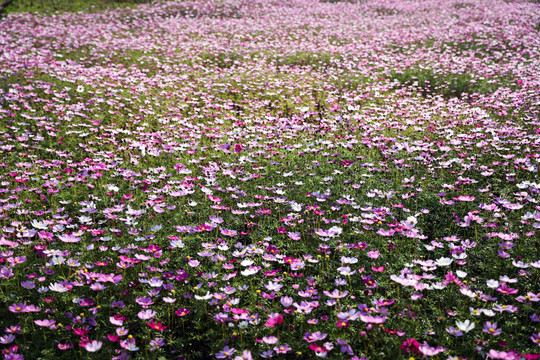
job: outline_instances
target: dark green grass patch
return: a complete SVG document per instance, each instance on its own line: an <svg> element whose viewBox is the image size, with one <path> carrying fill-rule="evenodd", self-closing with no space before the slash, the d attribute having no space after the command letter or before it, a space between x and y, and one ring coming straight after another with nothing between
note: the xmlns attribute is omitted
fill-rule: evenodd
<svg viewBox="0 0 540 360"><path fill-rule="evenodd" d="M495 92L499 88L505 86L509 86L509 81L505 81L490 79L479 79L467 74L439 73L430 69L418 69L413 68L407 69L402 72L392 71L388 79L399 81L403 86L412 86L417 88L421 94L425 96L432 95L441 95L447 99L455 97L461 98L465 94L472 94L476 93L483 94L487 94Z"/></svg>

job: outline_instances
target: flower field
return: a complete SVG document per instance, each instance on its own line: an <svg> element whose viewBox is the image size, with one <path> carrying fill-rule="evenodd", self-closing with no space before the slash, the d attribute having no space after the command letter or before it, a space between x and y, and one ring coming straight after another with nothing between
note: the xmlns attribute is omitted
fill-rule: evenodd
<svg viewBox="0 0 540 360"><path fill-rule="evenodd" d="M540 3L532 1L472 0L212 0L161 2L85 12L11 13L0 19L0 348L4 359L315 359L540 359Z"/></svg>

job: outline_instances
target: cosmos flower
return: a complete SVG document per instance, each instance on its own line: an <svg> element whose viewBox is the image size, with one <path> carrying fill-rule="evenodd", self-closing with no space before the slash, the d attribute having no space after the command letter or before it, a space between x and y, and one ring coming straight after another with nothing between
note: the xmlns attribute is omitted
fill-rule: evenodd
<svg viewBox="0 0 540 360"><path fill-rule="evenodd" d="M251 352L248 350L244 350L242 353L242 355L238 355L233 359L236 360L253 360Z"/></svg>
<svg viewBox="0 0 540 360"><path fill-rule="evenodd" d="M165 342L166 341L162 338L155 338L149 342L151 347L150 350L153 351L155 351L164 346Z"/></svg>
<svg viewBox="0 0 540 360"><path fill-rule="evenodd" d="M162 323L158 322L154 322L152 319L149 323L148 321L147 324L150 328L158 331L162 331L166 329L167 327L168 326L164 326Z"/></svg>
<svg viewBox="0 0 540 360"><path fill-rule="evenodd" d="M280 314L272 313L271 315L270 313L267 321L265 324L265 326L273 328L278 325L284 324L283 323L284 319L282 314Z"/></svg>
<svg viewBox="0 0 540 360"><path fill-rule="evenodd" d="M9 305L9 310L14 313L20 313L27 312L27 305L24 303L20 303L18 304L14 304L10 306Z"/></svg>
<svg viewBox="0 0 540 360"><path fill-rule="evenodd" d="M63 242L68 243L75 243L81 241L82 239L77 236L73 235L69 234L71 235L64 234L57 237Z"/></svg>
<svg viewBox="0 0 540 360"><path fill-rule="evenodd" d="M540 333L536 334L533 334L530 338L531 341L536 344L540 346Z"/></svg>
<svg viewBox="0 0 540 360"><path fill-rule="evenodd" d="M466 320L462 322L458 321L456 323L458 329L466 333L474 329L475 327L475 326L474 322L469 321L471 320L466 319Z"/></svg>
<svg viewBox="0 0 540 360"><path fill-rule="evenodd" d="M8 334L6 335L0 336L0 344L6 344L6 345L11 343L15 340L15 336L12 334Z"/></svg>
<svg viewBox="0 0 540 360"><path fill-rule="evenodd" d="M349 292L348 291L344 291L342 294L338 289L334 289L331 294L329 291L325 290L324 289L323 294L327 296L332 298L339 299L343 298L347 296Z"/></svg>
<svg viewBox="0 0 540 360"><path fill-rule="evenodd" d="M92 340L84 345L84 348L89 352L96 352L100 350L103 344L102 342L94 340Z"/></svg>
<svg viewBox="0 0 540 360"><path fill-rule="evenodd" d="M489 321L488 321L484 324L483 328L483 332L487 333L494 336L499 335L502 333L502 329L498 328L497 327L497 323L493 323Z"/></svg>
<svg viewBox="0 0 540 360"><path fill-rule="evenodd" d="M224 359L232 357L233 355L236 351L234 348L230 348L229 346L225 346L224 349L217 353L216 353L215 357L218 359Z"/></svg>
<svg viewBox="0 0 540 360"><path fill-rule="evenodd" d="M452 335L458 337L463 336L463 332L459 330L454 328L455 327L450 327L446 329L447 332Z"/></svg>
<svg viewBox="0 0 540 360"><path fill-rule="evenodd" d="M317 331L317 332L312 333L308 333L308 332L304 334L304 339L309 343L310 343L323 340L327 337L327 334Z"/></svg>
<svg viewBox="0 0 540 360"><path fill-rule="evenodd" d="M34 323L39 326L45 327L49 327L53 326L56 322L56 320L52 319L45 319L41 320L34 320Z"/></svg>
<svg viewBox="0 0 540 360"><path fill-rule="evenodd" d="M137 316L141 319L144 320L146 320L154 318L157 314L154 310L148 309L146 310L140 311Z"/></svg>
<svg viewBox="0 0 540 360"><path fill-rule="evenodd" d="M339 346L341 346L340 350L342 354L343 353L346 353L351 356L355 354L354 353L353 348L349 345L348 341L337 338L337 340L336 340Z"/></svg>
<svg viewBox="0 0 540 360"><path fill-rule="evenodd" d="M513 350L508 351L497 351L491 348L487 354L489 358L495 359L514 360L518 360L522 358L521 354L518 353Z"/></svg>
<svg viewBox="0 0 540 360"><path fill-rule="evenodd" d="M266 336L262 338L262 341L267 344L271 345L279 343L278 342L278 338L274 336L270 336L266 337Z"/></svg>
<svg viewBox="0 0 540 360"><path fill-rule="evenodd" d="M148 308L150 306L154 304L154 303L151 298L147 297L139 297L135 299L136 302L144 308Z"/></svg>
<svg viewBox="0 0 540 360"><path fill-rule="evenodd" d="M286 344L281 344L283 345L276 346L272 349L278 354L284 354L288 352L293 349L288 345Z"/></svg>
<svg viewBox="0 0 540 360"><path fill-rule="evenodd" d="M181 308L177 310L176 309L175 313L177 316L182 317L188 315L191 311L189 309L183 308Z"/></svg>
<svg viewBox="0 0 540 360"><path fill-rule="evenodd" d="M366 323L371 324L381 324L385 322L387 320L386 317L382 316L375 316L365 315L361 315L360 318L360 320Z"/></svg>
<svg viewBox="0 0 540 360"><path fill-rule="evenodd" d="M419 351L425 356L429 357L438 355L438 354L446 351L447 350L445 347L439 346L434 347L430 346L427 342L424 342L423 344L418 347Z"/></svg>

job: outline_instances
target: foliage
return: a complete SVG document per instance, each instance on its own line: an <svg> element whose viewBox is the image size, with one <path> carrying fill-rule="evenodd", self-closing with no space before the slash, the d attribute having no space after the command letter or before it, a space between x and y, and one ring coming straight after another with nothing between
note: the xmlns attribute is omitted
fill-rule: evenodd
<svg viewBox="0 0 540 360"><path fill-rule="evenodd" d="M74 12L83 11L100 11L121 6L132 6L145 3L150 3L150 0L9 0L11 1L6 1L4 13L29 11L30 12L43 12L66 11Z"/></svg>

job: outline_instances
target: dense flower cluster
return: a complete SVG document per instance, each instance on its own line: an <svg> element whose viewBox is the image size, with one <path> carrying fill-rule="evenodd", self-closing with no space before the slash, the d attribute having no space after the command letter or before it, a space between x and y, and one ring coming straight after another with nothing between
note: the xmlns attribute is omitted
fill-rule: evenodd
<svg viewBox="0 0 540 360"><path fill-rule="evenodd" d="M0 296L0 348L5 359L72 358L113 359L145 358L224 359L286 358L379 359L417 357L447 359L540 359L540 254L538 250L540 227L540 49L540 5L534 2L492 0L346 1L285 0L164 1L99 13L10 14L0 20Z"/></svg>

